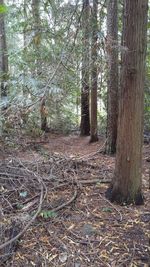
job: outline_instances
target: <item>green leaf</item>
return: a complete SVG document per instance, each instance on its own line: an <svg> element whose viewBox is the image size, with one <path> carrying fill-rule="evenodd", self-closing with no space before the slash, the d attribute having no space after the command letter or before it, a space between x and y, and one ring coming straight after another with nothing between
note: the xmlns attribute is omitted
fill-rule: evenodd
<svg viewBox="0 0 150 267"><path fill-rule="evenodd" d="M7 6L3 4L0 4L0 13L6 13L8 10Z"/></svg>
<svg viewBox="0 0 150 267"><path fill-rule="evenodd" d="M41 210L40 216L44 218L45 219L56 217L57 214L54 212L50 210L43 210L42 212Z"/></svg>
<svg viewBox="0 0 150 267"><path fill-rule="evenodd" d="M107 212L112 212L112 209L107 207L105 208L103 208L102 211Z"/></svg>

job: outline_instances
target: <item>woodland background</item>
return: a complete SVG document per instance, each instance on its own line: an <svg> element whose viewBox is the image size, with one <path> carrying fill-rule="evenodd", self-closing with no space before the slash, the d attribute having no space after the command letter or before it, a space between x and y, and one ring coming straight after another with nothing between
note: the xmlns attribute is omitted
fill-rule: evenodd
<svg viewBox="0 0 150 267"><path fill-rule="evenodd" d="M150 5L149 0L105 0L101 1L93 0L0 0L0 86L1 90L0 99L0 266L27 267L31 266L102 267L150 267L150 193L150 65L150 9L146 8Z"/></svg>

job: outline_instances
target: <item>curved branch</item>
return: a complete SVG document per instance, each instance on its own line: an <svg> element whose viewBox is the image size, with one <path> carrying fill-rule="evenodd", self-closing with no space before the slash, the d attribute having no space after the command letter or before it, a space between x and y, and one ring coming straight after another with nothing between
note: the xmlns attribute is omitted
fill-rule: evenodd
<svg viewBox="0 0 150 267"><path fill-rule="evenodd" d="M66 202L59 206L51 210L53 212L58 211L62 209L70 204L76 199L77 195L77 189L76 189L72 198Z"/></svg>

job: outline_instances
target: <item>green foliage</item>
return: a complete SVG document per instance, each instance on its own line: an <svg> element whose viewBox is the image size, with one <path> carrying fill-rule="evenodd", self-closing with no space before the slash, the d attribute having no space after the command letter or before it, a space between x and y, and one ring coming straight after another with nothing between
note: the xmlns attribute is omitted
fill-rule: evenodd
<svg viewBox="0 0 150 267"><path fill-rule="evenodd" d="M47 96L46 103L48 107L48 117L49 127L65 133L69 133L69 128L76 126L76 122L78 121L76 111L76 98L78 97L80 90L80 73L77 69L80 61L82 49L79 49L79 43L74 47L74 39L71 37L70 32L74 35L76 31L76 28L72 29L70 27L77 23L78 18L75 14L73 5L65 4L65 8L62 9L63 3L52 1L48 1L41 3L40 10L40 15L41 19L40 24L40 43L35 42L36 33L36 29L34 29L34 19L32 13L32 7L30 1L26 1L26 11L25 13L24 6L20 1L17 5L10 4L10 11L8 14L8 22L7 27L8 37L9 59L10 68L15 69L16 70L10 73L9 87L10 93L10 102L20 108L37 103L36 107L29 113L25 127L28 132L34 135L39 134L38 129L40 126L40 101L37 100L46 92ZM23 38L25 38L26 48L23 47ZM56 71L60 59L62 63ZM49 15L51 18L51 24L49 24ZM72 22L69 21L71 17ZM68 28L68 22L70 25Z"/></svg>
<svg viewBox="0 0 150 267"><path fill-rule="evenodd" d="M102 116L99 112L98 115L98 132L102 134L103 135L107 134L106 133L107 118L107 114L106 113L104 114L103 112Z"/></svg>
<svg viewBox="0 0 150 267"><path fill-rule="evenodd" d="M33 138L35 138L40 137L43 133L43 132L40 127L40 117L39 113L37 109L35 109L35 110L29 113L26 119L26 122L24 126L25 132L25 133Z"/></svg>
<svg viewBox="0 0 150 267"><path fill-rule="evenodd" d="M4 5L0 4L0 13L4 13L8 12L8 10L7 6L3 4Z"/></svg>
<svg viewBox="0 0 150 267"><path fill-rule="evenodd" d="M31 1L27 0L25 2L20 1L16 4L12 1L8 1L8 6L0 5L0 12L5 14L8 46L9 62L9 68L10 70L8 79L9 91L9 102L16 114L14 107L17 107L17 114L19 109L28 109L28 105L33 107L26 116L26 124L20 115L18 118L18 126L26 131L26 133L36 137L42 134L40 127L41 120L40 113L40 98L46 93L46 105L48 112L47 120L49 128L55 131L67 134L73 130L79 128L80 120L80 103L82 48L81 14L82 6L80 2L68 2L53 0L47 0L41 1L39 9L40 19L38 27L34 23L33 11ZM106 124L107 100L107 67L104 46L104 42L106 18L106 9L105 7L100 11L99 36L99 40L98 67L99 71L98 92L98 131L105 134ZM145 122L146 128L150 127L149 93L145 90ZM147 80L150 80L150 47L148 44L147 67ZM119 29L119 36L121 36L121 31L122 27L120 14ZM8 128L14 130L16 121ZM19 120L23 120L23 125Z"/></svg>
<svg viewBox="0 0 150 267"><path fill-rule="evenodd" d="M49 210L44 210L40 212L39 216L45 219L52 218L56 217L57 215L57 213L53 211Z"/></svg>
<svg viewBox="0 0 150 267"><path fill-rule="evenodd" d="M105 212L110 212L111 214L112 210L112 209L108 207L106 207L101 210Z"/></svg>

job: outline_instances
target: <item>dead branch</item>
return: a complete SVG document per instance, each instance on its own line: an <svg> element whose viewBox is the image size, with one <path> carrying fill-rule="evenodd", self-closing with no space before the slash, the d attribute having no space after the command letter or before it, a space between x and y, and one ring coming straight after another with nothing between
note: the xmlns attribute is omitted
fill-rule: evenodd
<svg viewBox="0 0 150 267"><path fill-rule="evenodd" d="M66 202L59 206L51 210L53 212L59 211L60 210L72 203L74 200L75 202L75 200L77 196L77 189L76 189L72 198Z"/></svg>
<svg viewBox="0 0 150 267"><path fill-rule="evenodd" d="M101 183L109 183L112 181L109 179L105 180L107 179L103 180L105 179L93 179L91 180L79 180L78 183L83 185L87 185Z"/></svg>
<svg viewBox="0 0 150 267"><path fill-rule="evenodd" d="M23 163L19 160L20 167L21 166L25 168L23 169L27 171L26 172L30 173L30 175L33 175L37 180L40 185L40 193L41 191L40 196L39 205L37 210L35 214L27 224L25 225L23 230L16 235L16 236L2 244L1 246L0 244L0 250L4 248L10 244L15 241L22 236L33 222L36 218L40 212L41 210L44 197L44 185L42 181L41 177L37 176L36 174L25 167Z"/></svg>
<svg viewBox="0 0 150 267"><path fill-rule="evenodd" d="M79 160L89 160L93 158L93 156L95 156L103 151L104 148L106 144L107 140L107 138L102 145L99 149L100 150L95 151L97 152L91 153L90 154L77 158Z"/></svg>
<svg viewBox="0 0 150 267"><path fill-rule="evenodd" d="M114 208L118 213L120 217L120 221L122 221L123 218L121 213L117 208L116 206L112 204L109 200L101 196L103 195L99 194L99 196L111 206L112 206L113 210Z"/></svg>
<svg viewBox="0 0 150 267"><path fill-rule="evenodd" d="M41 210L42 205L43 201L44 194L43 185L41 185L41 192L39 204L38 208L35 214L32 218L24 227L24 229L13 238L7 241L1 245L0 246L0 250L7 246L21 237L26 231L33 222L37 217Z"/></svg>

